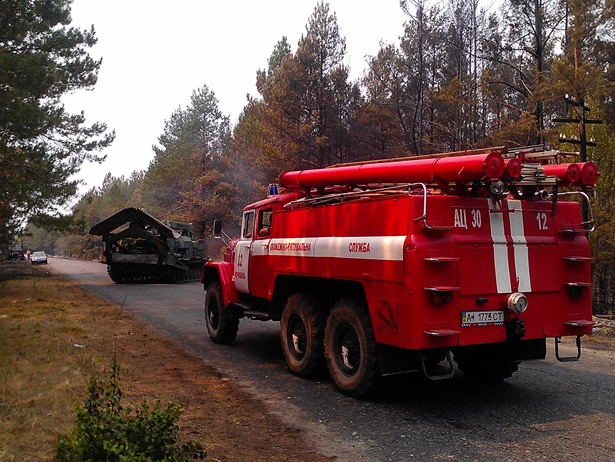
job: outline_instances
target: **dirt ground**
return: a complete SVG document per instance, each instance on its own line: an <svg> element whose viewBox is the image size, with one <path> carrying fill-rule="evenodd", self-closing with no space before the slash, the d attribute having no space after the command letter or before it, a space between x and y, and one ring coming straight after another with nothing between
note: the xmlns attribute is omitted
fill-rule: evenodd
<svg viewBox="0 0 615 462"><path fill-rule="evenodd" d="M289 427L267 412L265 406L215 370L181 349L172 342L151 332L130 315L122 314L115 327L121 326L122 334L116 333L118 359L124 370L122 377L127 393L134 398L185 404L185 408L182 414L181 426L186 439L199 441L207 451L208 460L227 461L321 461L334 460L319 455L307 446L299 429Z"/></svg>
<svg viewBox="0 0 615 462"><path fill-rule="evenodd" d="M336 460L321 455L307 445L299 428L290 427L268 412L265 405L202 361L188 354L172 342L150 331L135 317L87 293L72 283L52 275L44 267L32 267L28 262L3 262L0 266L0 461L52 460L55 441L73 425L75 420L74 402L83 403L89 378L93 374L106 374L115 354L121 367L120 382L125 404L139 405L142 401L181 404L184 408L179 423L182 441L195 440L201 443L210 461L327 461Z"/></svg>

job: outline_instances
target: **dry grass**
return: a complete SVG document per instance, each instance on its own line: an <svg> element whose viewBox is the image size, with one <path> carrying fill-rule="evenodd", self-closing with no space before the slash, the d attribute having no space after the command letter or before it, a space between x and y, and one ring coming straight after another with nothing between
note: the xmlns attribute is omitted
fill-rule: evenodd
<svg viewBox="0 0 615 462"><path fill-rule="evenodd" d="M13 263L2 265L0 288L0 460L24 460L24 456L36 460L44 460L50 457L56 435L66 430L72 422L74 414L74 400L84 398L89 376L105 360L90 349L74 347L87 342L88 334L87 317L79 309L79 303L67 294L63 282L47 277L43 269ZM95 306L94 300L83 301Z"/></svg>
<svg viewBox="0 0 615 462"><path fill-rule="evenodd" d="M208 460L229 461L322 461L331 460L316 453L307 446L298 430L286 426L240 388L169 341L149 331L138 320L61 278L50 275L44 267L33 267L25 262L1 262L0 267L0 461L53 460L56 439L68 431L75 421L75 403L85 400L88 381L92 374L106 373L115 353L122 368L120 385L127 403L137 404L142 401L181 404L185 405L180 422L182 440L198 440L208 452Z"/></svg>

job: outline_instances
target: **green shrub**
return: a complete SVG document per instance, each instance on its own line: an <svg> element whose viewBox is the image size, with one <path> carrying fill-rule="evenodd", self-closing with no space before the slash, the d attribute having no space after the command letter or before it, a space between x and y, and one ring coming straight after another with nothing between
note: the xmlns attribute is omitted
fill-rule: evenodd
<svg viewBox="0 0 615 462"><path fill-rule="evenodd" d="M112 364L109 378L100 380L92 376L88 388L88 396L83 406L77 404L77 424L68 435L61 437L56 446L56 461L70 461L185 461L191 459L204 459L206 455L200 443L192 441L180 446L177 422L182 409L179 405L169 404L162 410L157 402L152 408L144 399L140 408L135 410L121 405L122 392L119 386L119 364L114 360Z"/></svg>

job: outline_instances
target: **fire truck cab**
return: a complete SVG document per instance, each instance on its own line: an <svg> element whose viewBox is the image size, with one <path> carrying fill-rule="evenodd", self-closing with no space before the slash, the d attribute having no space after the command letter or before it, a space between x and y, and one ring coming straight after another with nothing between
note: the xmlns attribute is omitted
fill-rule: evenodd
<svg viewBox="0 0 615 462"><path fill-rule="evenodd" d="M546 338L555 338L557 359L576 360L581 354L580 337L592 331L590 254L586 235L592 220L584 220L577 196L589 206L587 191L594 186L599 173L593 164L557 163L562 153L533 147L510 152L500 148L435 156L346 165L280 174L281 191L244 208L240 238L229 240L224 260L207 262L201 278L205 291L205 316L208 333L213 341L227 344L236 338L240 318L280 321L281 343L288 369L302 377L315 377L327 367L337 388L356 397L368 396L383 375L419 370L431 379L452 378L456 365L468 378L488 382L504 380L513 374L521 361L546 357ZM562 336L577 337L577 356L561 358L557 347ZM224 236L219 222L214 225L216 236Z"/></svg>

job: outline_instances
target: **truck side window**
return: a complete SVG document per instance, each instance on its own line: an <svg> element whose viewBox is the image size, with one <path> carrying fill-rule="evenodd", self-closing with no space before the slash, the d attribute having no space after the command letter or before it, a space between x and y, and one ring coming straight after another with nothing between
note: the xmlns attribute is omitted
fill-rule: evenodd
<svg viewBox="0 0 615 462"><path fill-rule="evenodd" d="M258 237L265 237L269 235L272 222L273 211L270 209L264 210L259 213L259 228Z"/></svg>
<svg viewBox="0 0 615 462"><path fill-rule="evenodd" d="M244 213L243 225L242 230L242 237L246 239L251 239L253 235L254 221L254 213L255 212L252 211Z"/></svg>

